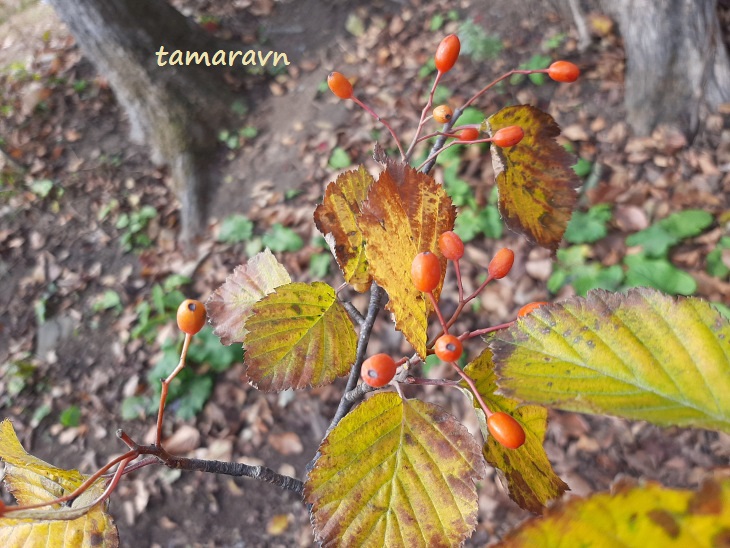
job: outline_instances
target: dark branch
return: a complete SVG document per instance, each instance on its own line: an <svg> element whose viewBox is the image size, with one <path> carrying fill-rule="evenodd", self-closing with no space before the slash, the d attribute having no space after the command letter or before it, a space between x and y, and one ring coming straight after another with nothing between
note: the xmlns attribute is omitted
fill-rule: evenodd
<svg viewBox="0 0 730 548"><path fill-rule="evenodd" d="M240 463L195 459L171 456L167 462L163 461L166 466L174 469L205 472L240 477L246 477L267 482L283 489L293 492L303 499L304 485L301 480L274 472L269 468L261 466L252 466Z"/></svg>
<svg viewBox="0 0 730 548"><path fill-rule="evenodd" d="M442 148L448 138L446 134L450 133L456 121L463 113L462 109L458 109L453 112L451 120L448 123L442 130L443 134L438 136L433 146L428 155L428 157L432 156ZM437 156L434 156L430 161L425 164L421 170L421 173L428 174L436 163Z"/></svg>

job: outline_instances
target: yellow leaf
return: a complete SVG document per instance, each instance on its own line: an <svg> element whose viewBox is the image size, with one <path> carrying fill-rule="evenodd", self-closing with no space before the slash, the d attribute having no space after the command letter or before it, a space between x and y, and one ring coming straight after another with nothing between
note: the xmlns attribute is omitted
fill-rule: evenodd
<svg viewBox="0 0 730 548"><path fill-rule="evenodd" d="M730 431L730 323L706 302L695 298L672 298L652 289L640 288L623 293L612 293L601 290L590 291L586 298L576 297L563 302L540 307L508 329L496 333L491 343L501 391L508 395L523 400L577 412L608 414L664 425L690 426Z"/></svg>
<svg viewBox="0 0 730 548"><path fill-rule="evenodd" d="M366 291L370 286L371 279L364 250L364 239L356 220L362 203L366 199L368 189L374 181L363 165L357 170L349 171L338 176L336 181L327 185L323 202L315 209L314 218L317 228L325 237L343 273L345 280L360 292Z"/></svg>
<svg viewBox="0 0 730 548"><path fill-rule="evenodd" d="M321 455L305 483L305 498L312 506L315 534L325 547L373 546L406 546L410 548L442 546L459 546L475 528L478 506L475 482L484 476L484 464L478 443L455 418L436 406L416 400L402 400L396 393L377 393L347 415L329 434L320 447Z"/></svg>
<svg viewBox="0 0 730 548"><path fill-rule="evenodd" d="M513 532L498 546L508 548L587 546L598 548L634 547L639 548L655 547L682 548L693 546L716 547L727 546L730 539L730 480L707 480L698 492L668 489L652 482L642 486L620 485L614 488L614 494L596 494L587 499L574 499L550 508L543 517L530 520Z"/></svg>
<svg viewBox="0 0 730 548"><path fill-rule="evenodd" d="M236 342L242 342L247 331L246 322L251 313L251 309L254 304L277 287L292 282L285 268L277 260L268 248L249 259L245 265L240 265L235 268L233 274L227 278L225 283L214 292L206 304L206 309L211 322L215 327L214 333L220 338L222 343L226 345Z"/></svg>
<svg viewBox="0 0 730 548"><path fill-rule="evenodd" d="M478 403L474 399L482 433L486 441L483 452L488 463L496 468L502 482L512 499L521 507L540 514L548 502L561 496L569 488L555 473L543 447L543 442L547 425L547 411L544 407L533 405L519 405L519 402L496 394L497 386L490 350L486 349L479 357L465 367L465 371L474 381L481 396L493 412L501 411L510 414L521 424L526 434L525 443L518 449L506 449L490 435L486 426L486 417ZM468 387L463 382L463 390Z"/></svg>
<svg viewBox="0 0 730 548"><path fill-rule="evenodd" d="M293 283L278 287L275 292L268 295L254 305L247 323L248 332L244 339L244 362L247 366L247 373L252 383L262 390L284 390L288 388L300 389L309 386L322 386L347 373L356 359L357 335L347 312L337 299L334 289L322 282L315 282L311 284Z"/></svg>
<svg viewBox="0 0 730 548"><path fill-rule="evenodd" d="M507 226L541 246L555 251L559 245L575 206L577 198L576 189L581 183L572 169L573 157L554 140L560 133L560 129L550 115L530 105L518 105L505 108L488 118L484 124L491 137L499 129L517 124L524 130L524 137L517 145L506 148L491 146L492 159L499 192L499 210Z"/></svg>
<svg viewBox="0 0 730 548"><path fill-rule="evenodd" d="M441 281L433 295L438 299L446 269L446 259L441 256L438 246L438 238L443 232L454 229L455 208L443 188L430 177L406 166L394 166L390 165L371 187L358 222L366 241L366 252L372 277L388 292L389 298L386 308L394 314L396 328L401 331L422 358L426 358L426 349L428 318L432 308L423 294L413 286L410 273L413 259L419 252L430 251L437 254L441 263Z"/></svg>
<svg viewBox="0 0 730 548"><path fill-rule="evenodd" d="M10 513L0 519L0 544L3 548L50 547L115 547L119 545L117 529L112 518L106 511L107 502L89 509L85 508L104 492L105 480L99 480L73 501L70 507L54 505L34 510ZM16 436L11 422L6 419L0 423L0 459L5 462L5 482L9 490L20 504L26 505L49 501L70 494L88 478L75 470L59 469L25 452Z"/></svg>

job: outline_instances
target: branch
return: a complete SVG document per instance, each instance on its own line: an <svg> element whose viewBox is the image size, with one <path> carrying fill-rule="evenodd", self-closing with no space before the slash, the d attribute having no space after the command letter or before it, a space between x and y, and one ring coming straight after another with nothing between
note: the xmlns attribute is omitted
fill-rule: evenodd
<svg viewBox="0 0 730 548"><path fill-rule="evenodd" d="M163 464L170 468L191 471L196 471L240 477L246 477L267 482L285 490L292 491L303 499L304 484L301 480L275 472L269 468L262 466L252 466L240 463L177 457L168 455L168 459L163 460Z"/></svg>

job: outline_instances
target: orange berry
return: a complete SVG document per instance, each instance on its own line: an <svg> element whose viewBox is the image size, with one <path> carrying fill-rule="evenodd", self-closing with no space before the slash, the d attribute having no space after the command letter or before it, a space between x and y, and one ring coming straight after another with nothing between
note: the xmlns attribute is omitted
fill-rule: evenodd
<svg viewBox="0 0 730 548"><path fill-rule="evenodd" d="M437 48L434 59L436 69L441 73L446 73L454 66L458 58L460 50L460 40L454 33L445 37L441 42Z"/></svg>
<svg viewBox="0 0 730 548"><path fill-rule="evenodd" d="M516 449L525 443L526 435L523 427L509 414L502 412L496 412L489 416L487 420L488 429L491 435L502 445L510 449Z"/></svg>
<svg viewBox="0 0 730 548"><path fill-rule="evenodd" d="M548 302L541 301L539 302L532 302L525 305L520 308L517 314L518 317L523 317L527 315L536 309L544 305L549 304Z"/></svg>
<svg viewBox="0 0 730 548"><path fill-rule="evenodd" d="M524 138L524 130L519 126L508 126L497 131L492 138L493 143L498 146L504 148L513 146L519 143Z"/></svg>
<svg viewBox="0 0 730 548"><path fill-rule="evenodd" d="M187 299L180 304L177 311L177 323L180 330L189 335L194 335L200 331L205 324L206 320L206 310L203 303L197 300Z"/></svg>
<svg viewBox="0 0 730 548"><path fill-rule="evenodd" d="M446 362L452 362L456 361L461 357L463 350L462 342L455 336L448 334L444 334L436 340L434 347L434 351L438 358Z"/></svg>
<svg viewBox="0 0 730 548"><path fill-rule="evenodd" d="M376 388L384 386L390 382L395 375L397 367L393 358L387 354L381 353L372 356L364 361L361 370L361 377L364 383Z"/></svg>
<svg viewBox="0 0 730 548"><path fill-rule="evenodd" d="M574 64L568 61L561 60L552 63L548 69L548 75L555 81L567 83L575 82L578 78L580 74L580 69Z"/></svg>
<svg viewBox="0 0 730 548"><path fill-rule="evenodd" d="M327 82L330 89L336 96L342 99L350 99L353 94L353 87L349 80L342 74L338 72L331 72L328 77Z"/></svg>
<svg viewBox="0 0 730 548"><path fill-rule="evenodd" d="M419 291L426 292L433 291L439 284L441 277L441 266L438 257L429 251L420 253L414 258L411 268L411 273L413 284Z"/></svg>
<svg viewBox="0 0 730 548"><path fill-rule="evenodd" d="M488 266L488 272L492 279L500 279L505 277L512 268L514 260L514 252L507 248L501 248L494 256Z"/></svg>
<svg viewBox="0 0 730 548"><path fill-rule="evenodd" d="M464 253L464 244L461 238L453 231L447 231L442 233L438 241L439 249L444 257L449 260L456 261L463 257Z"/></svg>
<svg viewBox="0 0 730 548"><path fill-rule="evenodd" d="M473 141L479 138L479 131L475 128L471 127L467 127L461 131L458 135L458 139L464 141Z"/></svg>
<svg viewBox="0 0 730 548"><path fill-rule="evenodd" d="M433 118L436 122L441 123L447 123L452 118L453 114L453 110L447 105L440 105L433 109Z"/></svg>

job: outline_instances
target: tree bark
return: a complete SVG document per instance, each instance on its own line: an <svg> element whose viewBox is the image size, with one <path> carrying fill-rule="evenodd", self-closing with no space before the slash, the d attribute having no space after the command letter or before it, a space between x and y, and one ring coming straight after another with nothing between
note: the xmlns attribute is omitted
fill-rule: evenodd
<svg viewBox="0 0 730 548"><path fill-rule="evenodd" d="M209 161L216 146L217 130L227 114L231 99L218 68L194 65L186 66L158 66L156 53L162 45L168 52L178 49L185 51L215 51L217 45L211 36L163 0L49 0L59 15L69 27L83 53L108 80L119 102L129 117L131 140L149 145L154 163L168 165L181 206L181 239L186 245L202 234L206 221L207 191L209 184Z"/></svg>
<svg viewBox="0 0 730 548"><path fill-rule="evenodd" d="M698 129L704 109L715 110L720 104L730 101L730 62L723 40L717 12L717 0L600 0L603 10L616 19L624 41L627 59L625 100L628 121L635 133L646 136L659 124L669 124L677 126L691 139Z"/></svg>

